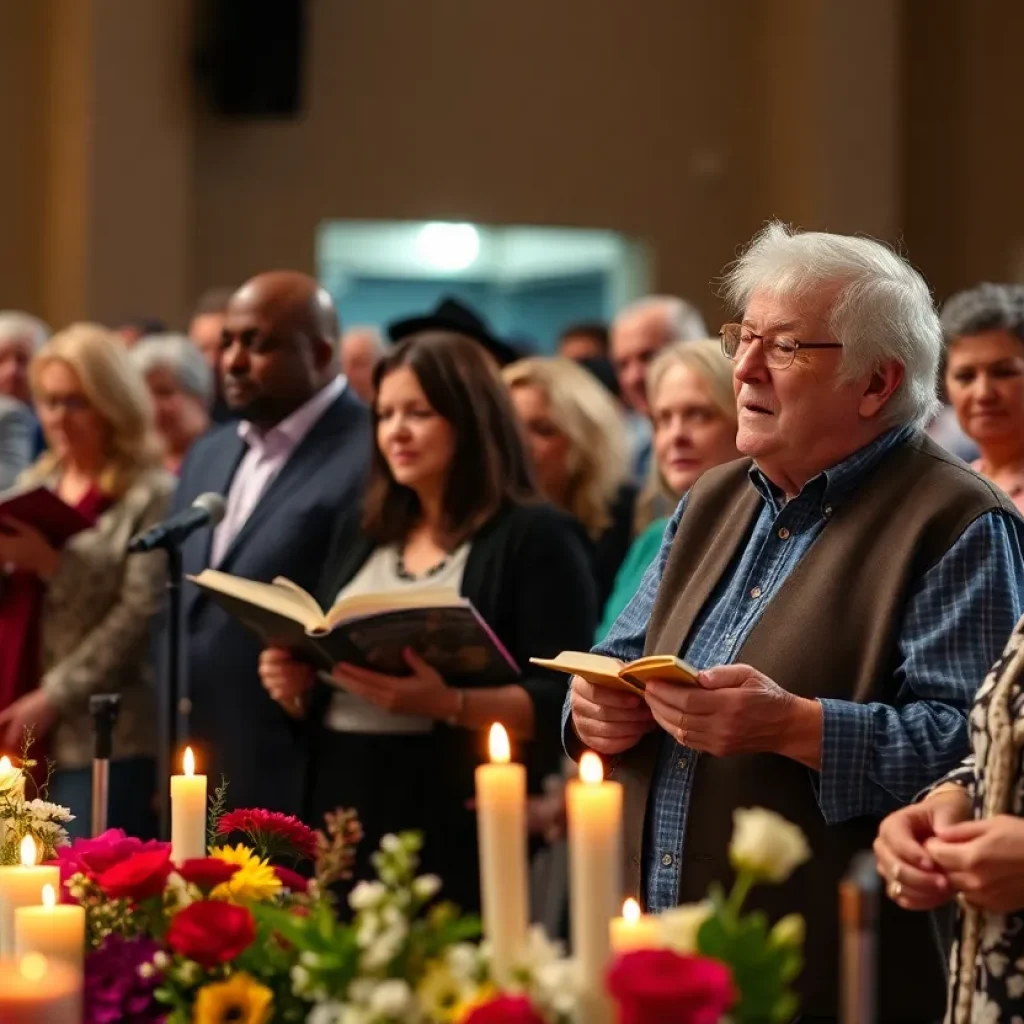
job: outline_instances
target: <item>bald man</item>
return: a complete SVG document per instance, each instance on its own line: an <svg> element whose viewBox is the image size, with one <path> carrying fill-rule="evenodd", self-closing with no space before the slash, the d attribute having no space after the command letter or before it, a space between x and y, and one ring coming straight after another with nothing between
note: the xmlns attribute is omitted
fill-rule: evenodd
<svg viewBox="0 0 1024 1024"><path fill-rule="evenodd" d="M194 534L182 549L185 572L192 575L210 567L245 578L267 582L281 575L308 590L315 590L332 531L343 514L358 504L372 444L368 412L338 375L339 322L331 298L313 279L295 272L272 272L253 278L232 296L222 328L220 368L224 399L240 422L223 426L196 443L184 464L174 510L186 509L201 493L212 491L226 496L227 512L219 527ZM182 639L188 696L191 702L190 738L208 774L217 781L223 773L229 782L228 801L234 807L262 807L301 815L307 756L303 719L306 708L297 705L286 712L266 695L256 671L262 645L256 637L190 584L184 595Z"/></svg>

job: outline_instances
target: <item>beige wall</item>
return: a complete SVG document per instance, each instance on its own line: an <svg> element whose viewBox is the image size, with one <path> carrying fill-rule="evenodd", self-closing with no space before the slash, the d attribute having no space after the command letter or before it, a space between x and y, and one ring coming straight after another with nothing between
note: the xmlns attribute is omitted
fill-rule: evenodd
<svg viewBox="0 0 1024 1024"><path fill-rule="evenodd" d="M686 293L701 304L712 323L720 313L708 284L746 238L770 215L817 227L905 239L911 255L943 287L978 274L1005 275L1024 206L1005 212L1017 189L1013 153L1023 145L1012 49L1022 36L1024 6L1010 1L909 0L526 0L509 4L444 0L375 0L371 4L313 0L307 114L300 122L229 123L200 112L190 90L185 0L0 0L0 135L17 160L0 159L0 305L29 305L60 322L82 315L111 318L142 310L180 320L197 291L277 265L313 269L315 230L325 218L458 218L483 222L608 227L650 242L656 288ZM41 79L47 87L33 92L19 86Z"/></svg>

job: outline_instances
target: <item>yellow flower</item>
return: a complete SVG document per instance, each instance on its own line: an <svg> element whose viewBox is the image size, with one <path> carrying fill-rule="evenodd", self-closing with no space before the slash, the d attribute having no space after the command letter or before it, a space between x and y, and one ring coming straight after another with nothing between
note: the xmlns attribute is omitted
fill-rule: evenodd
<svg viewBox="0 0 1024 1024"><path fill-rule="evenodd" d="M457 1009L462 999L464 990L446 962L437 958L429 963L418 986L417 995L424 1010L431 1021L447 1024L454 1020L453 1011Z"/></svg>
<svg viewBox="0 0 1024 1024"><path fill-rule="evenodd" d="M282 888L282 884L268 861L262 860L249 848L240 844L234 848L227 846L214 848L210 853L211 857L239 866L239 870L227 881L215 887L211 893L211 898L241 904L271 900Z"/></svg>
<svg viewBox="0 0 1024 1024"><path fill-rule="evenodd" d="M199 990L194 1009L193 1020L195 1024L269 1024L273 1007L273 994L271 990L258 982L245 972L233 974L227 981L208 984Z"/></svg>

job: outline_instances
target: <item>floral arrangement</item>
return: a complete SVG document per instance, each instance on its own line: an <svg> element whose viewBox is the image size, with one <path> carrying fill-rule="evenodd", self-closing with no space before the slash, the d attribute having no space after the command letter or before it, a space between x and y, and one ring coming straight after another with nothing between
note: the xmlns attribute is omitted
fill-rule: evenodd
<svg viewBox="0 0 1024 1024"><path fill-rule="evenodd" d="M352 812L337 811L318 834L290 816L245 809L214 816L210 856L173 866L168 844L140 842L116 831L56 851L68 896L86 906L88 946L85 988L85 1023L264 1024L580 1024L573 962L537 928L509 983L500 991L491 976L488 945L479 940L479 922L439 899L441 880L418 872L421 839L413 833L386 836L372 859L377 878L355 883L341 909L330 887L350 875L359 828ZM794 1014L797 1001L788 987L800 970L804 922L793 915L770 926L762 913L743 914L743 905L753 884L783 881L809 854L802 832L769 811L737 811L730 856L738 877L731 892L711 891L708 902L660 914L656 947L624 953L609 968L606 988L623 1024L711 1024L727 1017L734 1022L784 1021ZM309 880L281 860L309 864Z"/></svg>
<svg viewBox="0 0 1024 1024"><path fill-rule="evenodd" d="M52 859L59 848L66 846L69 840L65 825L75 818L67 808L48 802L46 798L52 765L47 764L44 781L37 785L30 771L38 766L29 756L28 752L32 744L32 733L26 733L17 766L7 755L0 757L0 865L7 866L20 864L20 847L24 838L29 835L35 843L38 861ZM27 799L26 792L30 787L35 796L31 799Z"/></svg>

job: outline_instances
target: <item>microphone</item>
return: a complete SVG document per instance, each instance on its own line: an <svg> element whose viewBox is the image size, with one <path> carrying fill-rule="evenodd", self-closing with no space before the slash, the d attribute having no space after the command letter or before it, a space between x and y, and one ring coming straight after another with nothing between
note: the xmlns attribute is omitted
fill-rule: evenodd
<svg viewBox="0 0 1024 1024"><path fill-rule="evenodd" d="M129 554L149 552L153 550L177 547L189 537L192 533L205 526L216 526L224 517L226 510L226 503L224 497L214 492L208 492L198 496L191 507L154 526L130 541L127 550Z"/></svg>

